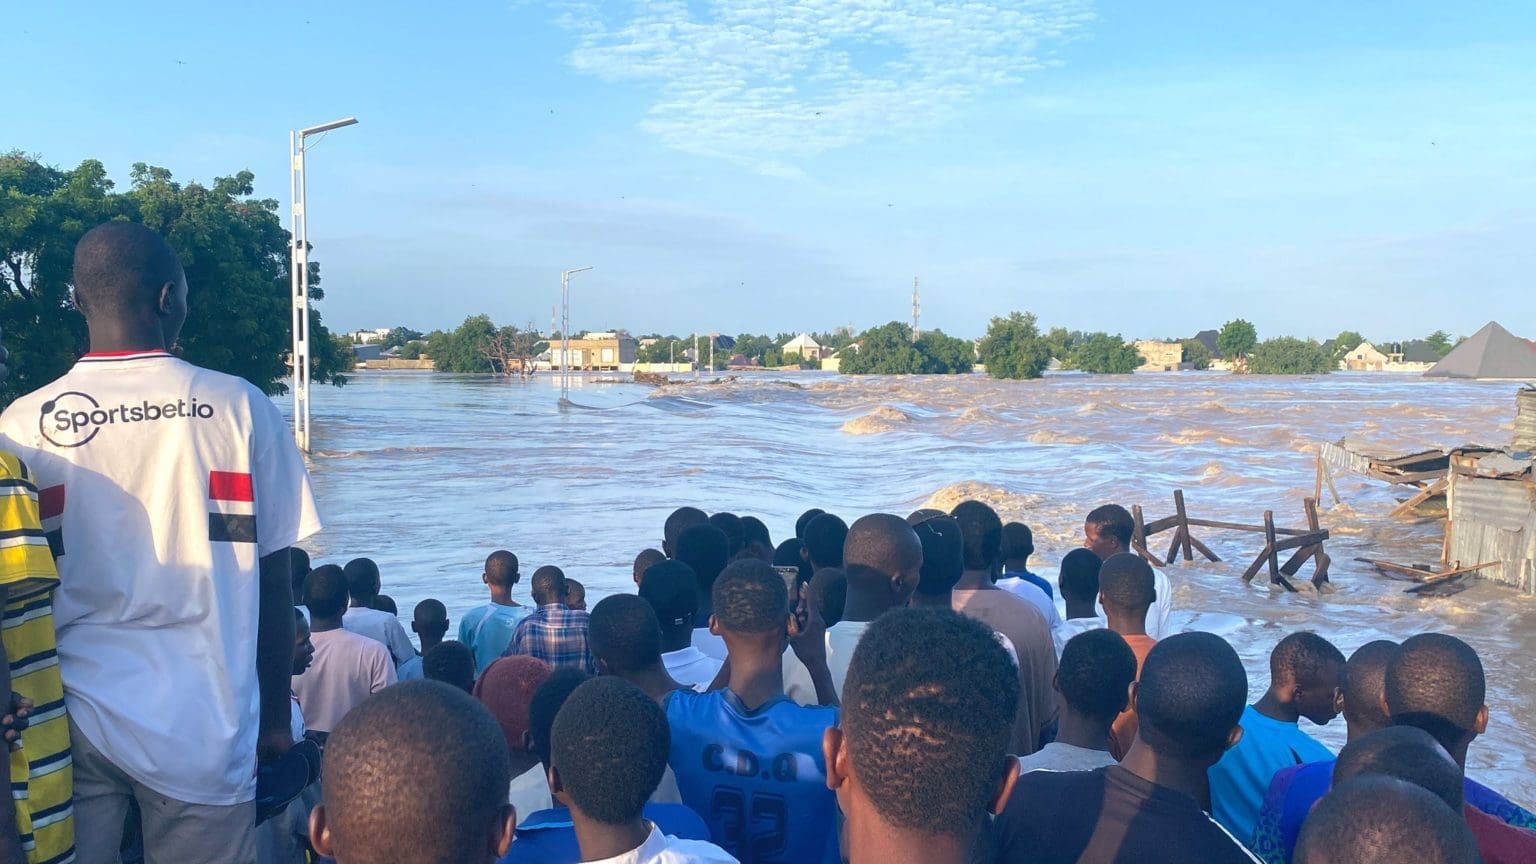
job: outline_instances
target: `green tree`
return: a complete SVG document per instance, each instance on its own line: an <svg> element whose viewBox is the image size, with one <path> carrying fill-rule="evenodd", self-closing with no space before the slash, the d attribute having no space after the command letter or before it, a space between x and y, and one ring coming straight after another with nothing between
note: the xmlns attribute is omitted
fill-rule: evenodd
<svg viewBox="0 0 1536 864"><path fill-rule="evenodd" d="M1459 344L1460 340L1453 342L1449 334L1442 330L1437 330L1428 336L1424 340L1439 356L1443 357L1451 351L1455 344Z"/></svg>
<svg viewBox="0 0 1536 864"><path fill-rule="evenodd" d="M1145 361L1135 346L1127 343L1118 335L1096 332L1089 335L1070 351L1068 364L1071 368L1096 374L1130 374Z"/></svg>
<svg viewBox="0 0 1536 864"><path fill-rule="evenodd" d="M1366 341L1360 333L1350 330L1344 330L1334 340L1330 357L1335 367L1352 351Z"/></svg>
<svg viewBox="0 0 1536 864"><path fill-rule="evenodd" d="M1234 361L1247 356L1254 348L1257 343L1257 331L1253 324L1243 319L1235 319L1224 324L1217 337L1217 346L1223 357Z"/></svg>
<svg viewBox="0 0 1536 864"><path fill-rule="evenodd" d="M419 340L424 336L421 332L402 326L398 326L391 329L389 333L381 342L381 350L387 350L394 348L403 348L408 343L415 340Z"/></svg>
<svg viewBox="0 0 1536 864"><path fill-rule="evenodd" d="M925 374L969 374L976 365L976 345L972 341L947 335L940 330L923 331L914 346L921 357L921 371Z"/></svg>
<svg viewBox="0 0 1536 864"><path fill-rule="evenodd" d="M839 369L844 374L917 374L923 372L923 357L911 340L911 331L908 325L896 321L867 330L858 337L859 349L855 352L845 352Z"/></svg>
<svg viewBox="0 0 1536 864"><path fill-rule="evenodd" d="M1080 331L1069 331L1065 328L1055 326L1043 338L1049 349L1051 357L1066 363L1074 348L1086 338L1085 334Z"/></svg>
<svg viewBox="0 0 1536 864"><path fill-rule="evenodd" d="M427 336L426 354L433 359L435 371L455 373L486 373L494 371L486 350L497 333L497 328L488 315L481 314L468 317L453 331L435 331Z"/></svg>
<svg viewBox="0 0 1536 864"><path fill-rule="evenodd" d="M1327 373L1336 367L1330 355L1317 342L1290 337L1276 337L1257 344L1248 356L1248 368L1250 372L1257 374L1302 375Z"/></svg>
<svg viewBox="0 0 1536 864"><path fill-rule="evenodd" d="M1209 370L1212 358L1210 353L1204 343L1197 339L1182 340L1182 345L1184 362L1189 364L1194 370Z"/></svg>
<svg viewBox="0 0 1536 864"><path fill-rule="evenodd" d="M1006 379L1027 379L1041 377L1052 358L1051 346L1039 334L1036 318L1032 313L1011 312L1006 318L996 317L991 320L986 335L979 344L980 359L991 377Z"/></svg>

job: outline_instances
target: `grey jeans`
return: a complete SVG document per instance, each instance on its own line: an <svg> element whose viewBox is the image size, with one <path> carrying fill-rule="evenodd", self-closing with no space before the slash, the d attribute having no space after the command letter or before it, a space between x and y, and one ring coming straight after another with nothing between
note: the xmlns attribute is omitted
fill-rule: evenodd
<svg viewBox="0 0 1536 864"><path fill-rule="evenodd" d="M80 732L71 718L70 729L73 758L77 864L117 864L130 799L136 799L142 814L146 864L256 864L254 802L228 806L193 804L169 798L132 780L105 756Z"/></svg>

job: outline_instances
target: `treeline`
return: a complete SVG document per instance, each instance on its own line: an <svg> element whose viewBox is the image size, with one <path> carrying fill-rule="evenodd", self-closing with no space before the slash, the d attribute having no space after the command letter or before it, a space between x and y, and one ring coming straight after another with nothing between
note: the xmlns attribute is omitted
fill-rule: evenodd
<svg viewBox="0 0 1536 864"><path fill-rule="evenodd" d="M0 325L11 353L12 374L0 386L0 405L62 375L88 347L84 319L70 305L73 250L81 235L96 225L118 218L141 223L163 234L181 258L189 287L189 315L177 345L187 361L243 377L269 394L284 391L291 344L291 238L278 215L278 201L252 198L254 175L246 170L209 184L176 182L168 170L135 162L128 190L119 192L100 161L87 160L71 170L61 170L19 152L0 154ZM314 306L310 309L312 381L341 384L351 358L341 338L333 338ZM310 262L310 298L323 299L318 263Z"/></svg>
<svg viewBox="0 0 1536 864"><path fill-rule="evenodd" d="M401 356L406 359L416 359L424 355L431 358L436 371L456 373L490 373L509 374L529 368L534 358L548 350L550 343L537 333L510 325L496 325L487 314L469 316L456 328L450 331L435 330L417 339L400 340ZM402 337L412 332L397 326L384 341L386 350L398 332Z"/></svg>

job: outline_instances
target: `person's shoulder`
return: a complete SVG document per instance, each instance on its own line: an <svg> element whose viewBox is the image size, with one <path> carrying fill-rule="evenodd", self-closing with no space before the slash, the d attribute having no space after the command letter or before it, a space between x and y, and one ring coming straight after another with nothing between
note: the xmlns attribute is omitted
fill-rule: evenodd
<svg viewBox="0 0 1536 864"><path fill-rule="evenodd" d="M737 864L737 859L718 846L707 841L684 839L669 835L663 835L664 839L661 854L651 860L659 864Z"/></svg>

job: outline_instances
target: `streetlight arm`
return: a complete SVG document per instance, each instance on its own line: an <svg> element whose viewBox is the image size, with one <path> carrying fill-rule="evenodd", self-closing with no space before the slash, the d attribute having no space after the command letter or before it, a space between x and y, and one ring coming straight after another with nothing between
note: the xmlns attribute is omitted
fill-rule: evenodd
<svg viewBox="0 0 1536 864"><path fill-rule="evenodd" d="M342 119L300 130L297 134L302 138L309 135L313 135L356 124L359 122L355 117L348 117Z"/></svg>

